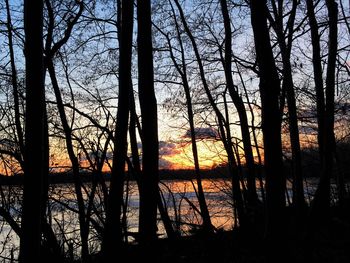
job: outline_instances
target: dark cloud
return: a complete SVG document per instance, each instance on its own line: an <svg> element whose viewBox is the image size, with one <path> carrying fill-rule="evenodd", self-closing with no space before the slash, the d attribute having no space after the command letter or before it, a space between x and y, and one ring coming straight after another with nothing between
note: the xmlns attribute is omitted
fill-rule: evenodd
<svg viewBox="0 0 350 263"><path fill-rule="evenodd" d="M172 169L174 165L174 163L170 161L163 158L161 157L170 156L180 153L179 152L181 151L177 148L177 144L170 142L163 141L159 141L159 168L162 169ZM141 149L142 149L142 143L140 142L138 142L138 148ZM140 156L140 161L142 164L142 153Z"/></svg>
<svg viewBox="0 0 350 263"><path fill-rule="evenodd" d="M195 128L195 133L196 139L215 139L219 137L217 131L213 128L207 127L209 128ZM184 136L185 137L189 138L191 137L191 133L190 130L187 130Z"/></svg>
<svg viewBox="0 0 350 263"><path fill-rule="evenodd" d="M167 156L177 154L179 153L179 149L177 149L177 145L175 143L163 141L160 141L159 144L159 155L162 156Z"/></svg>
<svg viewBox="0 0 350 263"><path fill-rule="evenodd" d="M162 156L169 156L180 153L181 151L179 150L178 145L172 142L160 141L159 142L159 155ZM140 142L138 142L138 149L142 150L142 143Z"/></svg>

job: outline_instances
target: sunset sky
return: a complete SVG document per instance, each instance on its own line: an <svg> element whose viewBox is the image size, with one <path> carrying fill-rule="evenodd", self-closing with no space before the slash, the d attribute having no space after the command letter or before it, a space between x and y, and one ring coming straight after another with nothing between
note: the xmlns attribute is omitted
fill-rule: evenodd
<svg viewBox="0 0 350 263"><path fill-rule="evenodd" d="M160 168L179 169L193 169L194 165L193 160L192 148L189 137L185 137L175 142L170 142L160 141L160 149L159 153L160 157ZM199 154L199 160L201 168L211 168L223 163L225 163L225 155L223 147L221 142L216 140L213 138L203 138L197 141L197 146Z"/></svg>
<svg viewBox="0 0 350 263"><path fill-rule="evenodd" d="M172 118L163 114L163 118L158 118L159 130L159 169L194 169L194 166L190 133L186 120L181 120ZM197 145L199 156L200 169L209 169L227 163L227 156L219 137L218 132L214 127L203 126L198 125L195 129L196 133ZM51 159L50 164L54 171L64 171L71 168L71 164L66 152L64 140L59 143L53 143L50 152ZM308 147L314 144L311 142L316 142L316 135L312 129L305 130L301 129L300 139L302 147ZM289 141L288 131L285 129L283 139L285 149L290 148ZM240 130L238 126L233 126L231 135L235 138L240 138ZM81 167L90 167L83 153L81 154L80 163ZM240 155L241 163L245 163L242 145L238 145ZM261 140L261 130L256 130L258 138L258 142L262 147ZM258 162L256 148L253 146L253 152L256 162ZM109 149L107 156L110 161L112 160L112 153ZM104 171L109 172L111 167L104 165ZM139 141L139 150L141 156L142 145ZM263 150L260 148L261 157L263 162ZM235 114L232 114L232 121L236 118ZM129 157L131 155L129 150Z"/></svg>

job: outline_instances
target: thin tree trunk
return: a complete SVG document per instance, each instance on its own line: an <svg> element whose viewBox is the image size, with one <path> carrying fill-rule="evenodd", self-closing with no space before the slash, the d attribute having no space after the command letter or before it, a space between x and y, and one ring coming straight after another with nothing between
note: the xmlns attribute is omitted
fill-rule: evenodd
<svg viewBox="0 0 350 263"><path fill-rule="evenodd" d="M198 153L195 130L194 121L190 91L188 83L186 77L183 85L186 97L188 118L190 126L190 130L192 150L197 186L198 199L200 208L201 215L203 219L203 226L206 231L212 231L212 226L209 211L206 202L202 185Z"/></svg>
<svg viewBox="0 0 350 263"><path fill-rule="evenodd" d="M282 90L286 90L286 94L288 109L288 118L290 133L290 138L292 154L293 174L293 204L296 210L297 222L302 223L302 215L304 214L306 205L304 196L302 168L301 161L301 152L299 134L297 111L291 64L290 59L291 52L295 18L296 10L298 4L297 0L293 0L292 7L287 24L288 31L283 29L283 17L282 10L275 11L275 21L270 20L277 35L278 42L281 52L283 67L283 77ZM285 39L289 42L286 45ZM287 37L285 32L288 32Z"/></svg>
<svg viewBox="0 0 350 263"><path fill-rule="evenodd" d="M320 40L320 36L318 30L318 24L315 16L314 9L314 5L312 0L306 0L307 7L307 11L309 22L311 35L312 47L313 51L312 58L313 65L314 77L316 96L317 118L318 126L318 141L320 157L321 167L322 167L323 158L324 154L324 136L325 114L325 107L326 109L325 103L323 85L323 74L321 60L321 55Z"/></svg>
<svg viewBox="0 0 350 263"><path fill-rule="evenodd" d="M251 117L251 124L253 140L255 145L256 154L258 159L258 169L256 169L256 173L259 181L259 185L261 193L262 199L262 201L265 205L266 198L262 176L262 170L261 168L262 164L262 160L258 143L256 134L255 117L253 108L251 105L249 98L248 92L241 73L237 65L238 72L237 70L242 85L244 90L245 95L247 102Z"/></svg>
<svg viewBox="0 0 350 263"><path fill-rule="evenodd" d="M23 158L24 148L23 133L20 116L19 101L18 81L17 78L17 71L15 63L15 56L13 46L13 42L12 25L10 9L9 2L8 0L5 0L6 5L7 19L8 42L10 58L11 70L11 79L13 90L13 97L15 116L14 116L18 142L21 155L21 158Z"/></svg>
<svg viewBox="0 0 350 263"><path fill-rule="evenodd" d="M98 151L97 149L96 158L96 170L92 172L93 174L92 185L90 194L88 199L88 203L86 213L86 225L90 225L89 224L91 220L91 216L94 206L94 200L96 193L98 185L99 184L100 184L102 189L103 195L103 203L105 204L105 208L107 207L107 203L106 199L108 198L108 192L106 184L103 177L103 169L104 161L106 158L109 143L110 143L111 138L112 137L108 136L104 145L101 157L98 156ZM86 155L88 155L87 151L86 150Z"/></svg>
<svg viewBox="0 0 350 263"><path fill-rule="evenodd" d="M240 121L240 126L242 138L246 164L248 171L247 177L248 197L248 201L250 205L255 205L258 199L257 198L255 179L255 166L252 148L247 116L243 100L235 88L232 76L232 42L231 21L228 10L226 0L220 0L221 8L224 21L225 35L225 57L222 63L223 63L226 80L226 83L229 93L238 113Z"/></svg>
<svg viewBox="0 0 350 263"><path fill-rule="evenodd" d="M68 155L72 165L73 174L75 191L78 205L78 215L79 221L81 242L82 248L81 253L83 262L87 262L89 258L88 241L89 229L89 225L86 220L85 207L82 191L82 183L80 179L79 164L78 159L74 152L72 133L72 129L68 123L67 117L65 111L61 93L56 74L53 58L54 56L59 50L68 40L71 34L73 27L77 22L83 11L83 3L79 2L79 10L75 17L67 24L67 28L64 35L60 40L53 44L54 16L51 4L49 0L45 0L45 2L48 14L48 27L45 48L45 66L49 73L56 100L60 118L65 136L66 144ZM48 148L48 141L47 146Z"/></svg>
<svg viewBox="0 0 350 263"><path fill-rule="evenodd" d="M177 61L173 53L173 50L169 36L163 32L159 28L158 30L166 37L169 47L170 52L170 56L174 64L176 69L181 76L182 84L185 93L187 110L188 121L190 126L190 131L192 151L193 158L195 171L195 176L197 184L197 189L195 189L197 196L200 208L201 216L203 220L203 228L207 231L212 231L212 225L208 208L206 202L204 193L202 185L202 180L200 170L199 160L196 139L194 119L191 94L190 87L188 82L186 61L185 60L185 53L176 16L175 17L174 9L172 8L179 45L181 53L181 66Z"/></svg>
<svg viewBox="0 0 350 263"><path fill-rule="evenodd" d="M185 31L189 38L191 42L199 69L200 73L200 77L202 81L203 87L207 95L209 102L213 109L218 119L219 128L221 137L226 151L228 155L228 163L230 171L232 175L232 187L234 203L237 210L237 214L240 224L243 226L245 219L244 205L242 195L240 188L239 176L237 170L237 166L234 155L232 147L232 143L230 133L230 129L229 124L225 123L224 117L218 108L213 97L212 96L205 76L205 72L196 42L189 27L185 18L184 13L181 6L177 0L174 1L180 14L180 17L184 27Z"/></svg>
<svg viewBox="0 0 350 263"><path fill-rule="evenodd" d="M50 58L46 58L46 64L51 80L55 95L58 109L64 132L65 136L66 144L68 155L72 165L73 174L75 191L78 204L80 232L82 247L82 259L85 263L87 261L89 256L88 243L89 226L86 222L85 206L82 191L82 183L80 179L79 164L78 159L74 152L72 136L72 130L68 123L67 117L65 111L61 94L58 83L54 66L52 61Z"/></svg>

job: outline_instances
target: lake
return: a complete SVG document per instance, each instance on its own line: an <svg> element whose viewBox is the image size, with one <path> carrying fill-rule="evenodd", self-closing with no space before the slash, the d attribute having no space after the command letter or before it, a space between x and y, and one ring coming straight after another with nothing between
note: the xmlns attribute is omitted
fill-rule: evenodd
<svg viewBox="0 0 350 263"><path fill-rule="evenodd" d="M52 184L49 193L48 214L49 222L54 230L59 241L65 250L68 249L68 244L72 244L75 251L79 251L79 241L80 237L77 210L77 204L73 184ZM174 227L183 235L187 235L200 226L201 222L201 218L197 210L199 207L194 186L196 189L196 182L189 180L163 180L160 184L161 193ZM234 216L232 206L231 181L227 179L204 179L202 183L208 207L211 217L213 225L218 229L231 229L234 225ZM129 181L125 187L125 216L124 218L125 228L129 234L128 239L131 243L134 239L133 236L138 230L138 216L139 198L137 186L134 181ZM96 192L91 209L91 217L89 243L91 253L99 251L100 247L101 234L98 227L93 226L103 226L104 216L104 201L102 188L98 186ZM11 249L16 256L18 251L19 238L1 216L0 221L1 225L0 244L0 260L5 262L11 258ZM2 186L2 204L6 206L18 223L20 222L20 208L22 189L17 186ZM313 179L308 179L304 184L306 201L310 202L314 193L317 180ZM160 216L158 216L158 233L161 238L166 236L166 234ZM88 195L91 191L91 183L84 183L84 195L86 206L88 202ZM291 183L287 182L287 193L286 202L292 198ZM258 182L256 187L260 189ZM260 190L257 192L261 196Z"/></svg>

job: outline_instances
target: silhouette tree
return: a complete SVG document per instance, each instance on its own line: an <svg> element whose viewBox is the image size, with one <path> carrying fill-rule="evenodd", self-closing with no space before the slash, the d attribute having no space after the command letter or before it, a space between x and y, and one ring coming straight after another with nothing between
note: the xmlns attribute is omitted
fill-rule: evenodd
<svg viewBox="0 0 350 263"><path fill-rule="evenodd" d="M127 255L130 259L179 262L188 259L193 261L232 260L231 246L223 246L224 255L213 254L209 248L238 241L243 248L254 249L251 234L263 229L265 236L262 252L270 261L300 249L298 244L312 244L306 248L314 255L320 243L315 239L321 236L321 244L329 238L328 233L346 229L347 194L342 174L347 172L346 160L349 143L349 83L350 69L348 64L350 27L347 2L343 0L305 1L292 0L208 1L165 1L138 0L94 1L0 1L0 138L0 258L14 263L18 254L20 262L45 261L61 262L79 260L83 262L107 262ZM159 173L171 177L172 172L159 170L158 117L176 122L176 131L186 130L186 134L175 139L189 139L194 170L174 173L195 176L192 187L197 198L187 195L188 180L159 184ZM201 144L215 149L227 166L206 171L201 167ZM207 195L203 175L231 176L231 183L222 180L210 182L224 192ZM234 211L227 220L240 228L227 233L216 231L217 215L230 212ZM309 174L320 176L315 195L309 194L310 208L304 199L304 190ZM161 161L175 161L180 147L173 142L162 149L168 155ZM187 228L203 228L211 234L181 238L180 233ZM156 97L158 85L168 90L161 90L158 99L164 99L167 113L158 110ZM219 131L207 136L196 128L201 123ZM286 184L286 175L292 175L292 203ZM139 232L134 234L127 228L138 220ZM66 184L49 186L56 178L65 180ZM299 229L303 231L303 242L296 242L289 237L300 237ZM157 211L165 227L157 230ZM157 240L157 235L165 232L170 240ZM313 160L319 151L319 158L309 167L308 153ZM133 205L134 197L140 197L139 207ZM24 189L6 183L20 184L24 179ZM256 176L260 180L261 190L255 187ZM336 178L337 188L333 191L332 178ZM260 165L255 165L253 153L257 155ZM260 172L263 167L265 171L265 185ZM180 258L173 256L184 246ZM133 50L133 38L137 34L137 44ZM59 169L68 176L54 174ZM260 210L260 197L266 208ZM129 237L134 237L136 242L131 245ZM108 185L109 174L111 170L110 189ZM20 11L24 6L24 20ZM245 19L250 14L250 25ZM307 229L300 227L309 222ZM167 133L173 128L169 123ZM339 237L332 235L332 241ZM182 153L188 154L186 147Z"/></svg>
<svg viewBox="0 0 350 263"><path fill-rule="evenodd" d="M322 76L323 72L322 68L321 57L320 36L318 30L318 22L317 22L314 10L314 5L312 0L306 0L307 7L307 11L309 24L310 28L312 47L312 52L313 52L312 56L314 79L315 84L316 100L317 112L318 132L317 137L318 135L318 141L320 157L321 162L323 161L324 151L324 140L323 142L324 134L324 112L325 106L323 84L323 80Z"/></svg>
<svg viewBox="0 0 350 263"><path fill-rule="evenodd" d="M53 9L49 0L45 0L46 7L48 11L48 21L49 21L47 30L48 32L45 45L45 67L47 68L56 99L59 115L61 120L66 142L67 152L72 165L74 179L74 183L78 204L80 229L82 246L82 258L85 262L89 256L88 245L88 237L89 227L87 221L86 223L85 207L82 191L82 183L79 177L79 164L78 159L74 151L72 135L72 128L69 124L64 106L54 63L54 58L62 47L66 44L69 39L74 26L78 21L83 11L83 2L80 2L78 12L68 23L63 37L54 43L54 27L55 21Z"/></svg>
<svg viewBox="0 0 350 263"><path fill-rule="evenodd" d="M42 216L43 206L42 198L47 195L43 190L44 181L48 173L47 169L48 165L48 151L46 150L47 136L45 121L46 114L44 77L43 41L43 1L38 1L34 2L24 1L24 20L25 42L26 86L26 106L25 147L24 186L22 215L20 249L20 262L34 262L41 258L42 251L41 250Z"/></svg>
<svg viewBox="0 0 350 263"><path fill-rule="evenodd" d="M141 134L141 126L138 120L138 117L136 112L136 108L134 96L134 91L132 85L130 88L130 97L129 95L130 103L130 115L129 132L130 144L132 160L132 171L138 185L140 185L140 178L142 175L142 171L140 163L140 158L137 140L136 129ZM175 239L179 234L174 229L170 218L167 209L166 204L164 204L162 199L161 190L159 189L157 193L157 199L158 209L165 228L168 238ZM141 135L141 144L144 141Z"/></svg>
<svg viewBox="0 0 350 263"><path fill-rule="evenodd" d="M18 81L17 70L15 62L15 55L13 43L12 21L11 17L9 1L7 0L5 2L6 6L7 20L8 42L9 54L10 58L11 70L11 80L13 91L14 113L15 124L20 152L20 161L23 157L24 151L24 140L22 124L20 113L20 101L19 96Z"/></svg>
<svg viewBox="0 0 350 263"><path fill-rule="evenodd" d="M232 38L231 21L228 9L226 0L220 0L221 9L224 22L225 36L225 55L222 61L223 66L226 80L226 85L232 100L237 110L239 116L240 122L240 126L242 137L244 152L246 163L248 170L247 180L248 196L248 201L250 205L255 205L258 200L257 197L255 181L255 167L248 122L245 106L241 96L239 94L237 88L234 84L232 76Z"/></svg>
<svg viewBox="0 0 350 263"><path fill-rule="evenodd" d="M172 45L171 40L168 34L158 27L157 28L160 33L166 38L167 44L169 49L170 57L177 71L181 78L183 89L185 94L187 111L187 115L188 121L190 128L190 134L194 167L194 171L197 183L197 187L194 186L195 190L198 200L200 208L200 213L203 220L203 229L208 232L212 231L213 226L212 225L209 212L205 198L202 183L201 173L200 169L199 158L198 150L196 138L197 137L195 129L194 114L193 110L191 90L188 78L188 71L186 63L186 58L184 46L181 36L179 25L176 17L175 10L171 4L172 16L174 20L180 54L181 58L180 62L178 62L175 54L174 53L174 48Z"/></svg>
<svg viewBox="0 0 350 263"><path fill-rule="evenodd" d="M108 262L115 254L115 247L121 248L122 244L121 208L123 203L123 199L125 172L125 164L127 156L127 137L128 127L130 94L131 78L131 66L132 44L133 22L133 14L134 12L133 1L121 0L121 15L120 34L119 81L118 109L115 133L113 140L114 145L113 156L113 164L111 176L110 188L106 213L106 221L102 245L103 261Z"/></svg>
<svg viewBox="0 0 350 263"><path fill-rule="evenodd" d="M326 5L328 12L328 53L325 86L325 94L323 94L323 87L322 70L320 67L320 45L319 40L318 27L314 12L314 6L312 1L307 1L308 14L312 38L313 52L313 61L314 67L315 85L317 100L318 136L319 146L321 158L321 167L322 167L320 180L312 206L312 217L320 219L322 218L321 213L329 214L330 200L330 180L332 175L333 165L335 154L334 118L334 105L335 83L335 75L337 51L338 33L338 6L336 2L331 0L327 0ZM342 189L339 193L343 193Z"/></svg>
<svg viewBox="0 0 350 263"><path fill-rule="evenodd" d="M210 104L214 111L217 118L220 134L225 149L228 156L228 164L230 172L232 176L232 191L235 210L233 211L237 211L237 216L241 226L246 222L246 217L244 208L244 204L242 194L240 188L240 180L237 165L236 159L233 151L233 147L231 137L230 125L225 119L223 115L220 111L210 91L205 72L202 59L201 59L197 43L189 27L187 22L182 8L178 0L174 0L180 15L181 21L183 25L184 29L190 40L195 56L198 66L203 87L208 98Z"/></svg>
<svg viewBox="0 0 350 263"><path fill-rule="evenodd" d="M272 50L267 22L267 11L266 1L256 0L250 1L251 13L251 22L253 30L257 62L259 69L259 85L262 108L262 126L264 146L264 163L266 183L266 212L267 214L266 235L268 239L275 239L282 234L284 221L285 194L286 186L285 176L283 172L281 132L281 117L279 109L280 82Z"/></svg>
<svg viewBox="0 0 350 263"><path fill-rule="evenodd" d="M272 1L273 11L273 18L270 12L268 14L268 18L277 36L277 42L280 49L283 67L283 72L282 93L286 94L288 109L288 119L292 156L293 190L293 203L299 222L301 222L306 206L304 197L303 180L301 157L301 151L299 133L297 110L291 62L291 54L294 31L294 26L298 1L292 0L287 23L284 29L283 20L284 15L282 4L281 2ZM281 101L281 109L283 109L284 103L285 102Z"/></svg>
<svg viewBox="0 0 350 263"><path fill-rule="evenodd" d="M150 0L137 0L137 20L138 28L137 32L138 60L138 79L139 97L141 112L142 127L141 132L143 138L142 151L142 173L140 179L140 199L139 232L141 245L150 245L157 237L157 203L158 181L158 160L159 156L158 149L158 133L157 110L157 103L154 88L154 83L153 60L151 18L151 4Z"/></svg>

